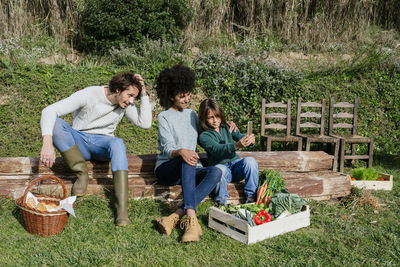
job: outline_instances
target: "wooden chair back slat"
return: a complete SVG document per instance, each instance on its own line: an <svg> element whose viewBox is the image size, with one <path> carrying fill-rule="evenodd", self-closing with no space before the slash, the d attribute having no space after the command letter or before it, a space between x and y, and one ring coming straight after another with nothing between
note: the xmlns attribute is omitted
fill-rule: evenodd
<svg viewBox="0 0 400 267"><path fill-rule="evenodd" d="M354 108L354 104L346 102L338 102L340 103L335 103L333 106L336 108Z"/></svg>
<svg viewBox="0 0 400 267"><path fill-rule="evenodd" d="M321 103L311 102L304 102L306 103L301 103L302 108L303 107L307 107L320 108L322 106Z"/></svg>
<svg viewBox="0 0 400 267"><path fill-rule="evenodd" d="M300 128L321 128L321 125L317 123L309 122L304 123L300 124Z"/></svg>
<svg viewBox="0 0 400 267"><path fill-rule="evenodd" d="M348 123L336 123L338 124L333 124L333 128L335 129L339 128L343 128L352 129L353 127L353 125Z"/></svg>
<svg viewBox="0 0 400 267"><path fill-rule="evenodd" d="M270 108L287 108L287 104L286 104L279 102L273 102L266 104L265 107Z"/></svg>
<svg viewBox="0 0 400 267"><path fill-rule="evenodd" d="M306 113L301 113L300 116L302 118L320 118L322 117L320 113L312 112L304 112Z"/></svg>
<svg viewBox="0 0 400 267"><path fill-rule="evenodd" d="M267 124L265 127L265 129L274 129L279 130L286 129L287 127L286 125L280 124Z"/></svg>
<svg viewBox="0 0 400 267"><path fill-rule="evenodd" d="M266 118L269 119L286 119L287 117L287 115L282 113L268 113L270 114L266 114Z"/></svg>
<svg viewBox="0 0 400 267"><path fill-rule="evenodd" d="M349 113L344 112L340 112L336 114L333 114L333 118L352 118L350 119L354 118L354 115Z"/></svg>

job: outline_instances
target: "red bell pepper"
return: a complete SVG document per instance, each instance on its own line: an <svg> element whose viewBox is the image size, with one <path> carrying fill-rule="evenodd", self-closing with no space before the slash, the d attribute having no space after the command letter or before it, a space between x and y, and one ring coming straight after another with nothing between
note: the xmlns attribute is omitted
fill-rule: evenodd
<svg viewBox="0 0 400 267"><path fill-rule="evenodd" d="M262 210L256 214L254 218L254 221L256 224L257 225L263 224L271 221L271 215L264 210Z"/></svg>

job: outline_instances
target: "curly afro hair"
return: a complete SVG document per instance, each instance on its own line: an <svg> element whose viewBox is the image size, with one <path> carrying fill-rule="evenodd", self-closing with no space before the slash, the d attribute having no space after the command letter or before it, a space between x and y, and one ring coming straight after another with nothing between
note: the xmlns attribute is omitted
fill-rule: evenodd
<svg viewBox="0 0 400 267"><path fill-rule="evenodd" d="M184 93L192 92L195 86L195 74L193 70L186 66L179 64L170 68L166 68L161 71L157 79L156 86L157 97L159 98L159 102L162 107L166 109L170 108L173 104L172 98L179 94Z"/></svg>

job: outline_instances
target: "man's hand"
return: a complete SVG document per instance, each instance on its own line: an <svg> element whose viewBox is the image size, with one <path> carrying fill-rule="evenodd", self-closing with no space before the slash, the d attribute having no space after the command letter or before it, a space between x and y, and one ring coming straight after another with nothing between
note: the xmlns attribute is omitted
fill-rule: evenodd
<svg viewBox="0 0 400 267"><path fill-rule="evenodd" d="M56 155L54 147L52 141L52 136L50 135L44 135L43 138L43 143L40 154L40 163L49 168L51 168L55 161L56 157Z"/></svg>
<svg viewBox="0 0 400 267"><path fill-rule="evenodd" d="M199 156L198 155L195 151L189 150L183 148L178 150L178 153L183 159L186 163L192 166L194 166L196 165L198 160L199 160Z"/></svg>
<svg viewBox="0 0 400 267"><path fill-rule="evenodd" d="M252 135L247 135L245 136L241 139L235 143L235 148L237 149L245 147L249 147L248 146L255 143L255 138L254 134L250 134Z"/></svg>
<svg viewBox="0 0 400 267"><path fill-rule="evenodd" d="M139 85L140 83L142 90L141 88L141 92L140 97L145 96L147 95L145 83L144 85L144 81L141 75L139 74L135 74L134 77L139 81Z"/></svg>

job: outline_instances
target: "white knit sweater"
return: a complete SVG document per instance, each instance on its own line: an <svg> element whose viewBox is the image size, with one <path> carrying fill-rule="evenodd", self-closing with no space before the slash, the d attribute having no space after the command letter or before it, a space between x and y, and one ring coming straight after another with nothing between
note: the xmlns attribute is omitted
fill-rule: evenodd
<svg viewBox="0 0 400 267"><path fill-rule="evenodd" d="M135 104L131 105L124 109L120 108L118 104L114 105L108 100L104 91L104 86L92 86L78 91L66 98L44 108L42 112L40 124L41 124L42 135L52 135L55 122L57 117L65 115L74 111L74 115L72 128L88 133L95 134L99 134L113 136L115 130L124 115L134 124L142 128L150 128L152 121L151 107L148 96L141 97L141 104L139 109Z"/></svg>

